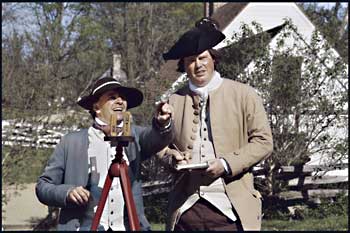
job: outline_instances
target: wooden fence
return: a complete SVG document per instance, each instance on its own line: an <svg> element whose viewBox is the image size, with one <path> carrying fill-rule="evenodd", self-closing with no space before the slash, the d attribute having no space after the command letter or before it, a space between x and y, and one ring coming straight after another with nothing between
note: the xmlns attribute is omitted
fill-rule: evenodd
<svg viewBox="0 0 350 233"><path fill-rule="evenodd" d="M41 124L34 124L23 122L17 122L2 121L2 145L11 146L15 145L19 145L27 147L44 148L54 148L64 134L71 130L73 130L76 128L54 127L47 128Z"/></svg>
<svg viewBox="0 0 350 233"><path fill-rule="evenodd" d="M281 166L277 173L276 179L283 180L289 183L286 190L277 194L280 199L290 203L297 201L310 201L319 202L320 198L325 197L331 198L341 193L348 194L348 171L348 163L343 163L330 166L322 165L306 165L297 167L293 166ZM3 121L2 130L2 145L14 145L19 144L23 146L27 146L39 148L53 148L59 141L62 136L67 132L73 129L59 127L47 129L41 125L37 125L28 123L11 123ZM155 195L165 193L170 191L172 185L171 180L158 180L151 182L147 182L143 184L144 196ZM265 172L263 168L256 167L253 171L254 176L258 179L264 179ZM342 175L334 175L334 171L342 171Z"/></svg>
<svg viewBox="0 0 350 233"><path fill-rule="evenodd" d="M306 202L320 203L322 198L333 198L340 194L348 195L348 174L347 176L348 163L343 163L330 166L322 165L287 166L281 166L274 177L278 180L287 182L286 190L272 196L285 203L281 203L288 206L292 206L299 203ZM157 195L169 192L171 189L172 184L171 180L161 181L147 182L143 184L144 196ZM258 167L253 170L253 172L255 179L265 180L265 171L262 167ZM333 175L337 172L341 174ZM270 197L264 197L265 199Z"/></svg>
<svg viewBox="0 0 350 233"><path fill-rule="evenodd" d="M310 201L319 204L322 198L333 198L340 194L348 195L348 177L347 173L348 167L348 163L344 163L342 164L336 164L331 166L321 165L306 165L298 167L290 166L282 166L279 171L276 178L288 182L287 190L279 193L279 197L283 200L292 204L299 201Z"/></svg>

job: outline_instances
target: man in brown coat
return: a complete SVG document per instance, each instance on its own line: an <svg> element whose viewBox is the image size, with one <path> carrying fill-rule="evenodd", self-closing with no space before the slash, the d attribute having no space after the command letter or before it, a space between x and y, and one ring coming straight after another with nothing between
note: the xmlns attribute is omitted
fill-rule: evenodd
<svg viewBox="0 0 350 233"><path fill-rule="evenodd" d="M252 167L272 153L273 143L271 132L261 98L256 93L254 89L245 84L223 78L214 68L218 57L217 50L211 49L226 37L217 29L217 25L210 19L204 18L196 23L196 27L186 32L167 53L163 54L164 60L179 59L178 70L187 73L189 84L179 90L169 98L169 103L174 107L173 116L176 137L173 142L157 155L164 161L175 168L174 164L208 164L207 168L176 171L176 181L174 187L169 196L167 230L232 230L260 230L262 214L261 194L254 188L253 182Z"/></svg>

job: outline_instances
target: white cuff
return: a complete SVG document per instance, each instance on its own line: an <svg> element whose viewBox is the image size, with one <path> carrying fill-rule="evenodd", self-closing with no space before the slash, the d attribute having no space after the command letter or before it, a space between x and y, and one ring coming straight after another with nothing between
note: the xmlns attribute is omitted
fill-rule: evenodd
<svg viewBox="0 0 350 233"><path fill-rule="evenodd" d="M221 162L224 167L224 168L226 175L229 171L227 163L225 159L221 158L219 158Z"/></svg>

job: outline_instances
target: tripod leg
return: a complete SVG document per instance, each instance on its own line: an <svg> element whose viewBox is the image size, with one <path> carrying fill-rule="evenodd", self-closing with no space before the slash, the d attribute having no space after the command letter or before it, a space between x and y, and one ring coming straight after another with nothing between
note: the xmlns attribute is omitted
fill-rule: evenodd
<svg viewBox="0 0 350 233"><path fill-rule="evenodd" d="M113 180L113 176L112 179L109 174L106 177L105 183L104 184L99 202L97 208L96 213L95 213L91 227L92 232L93 231L96 231L99 224L103 209L104 209L105 204L111 185Z"/></svg>
<svg viewBox="0 0 350 233"><path fill-rule="evenodd" d="M124 199L126 204L127 210L130 226L130 230L135 231L140 231L140 225L136 210L136 208L132 193L132 190L130 182L128 175L128 171L127 170L128 168L125 161L123 161L120 167L121 184L123 192Z"/></svg>

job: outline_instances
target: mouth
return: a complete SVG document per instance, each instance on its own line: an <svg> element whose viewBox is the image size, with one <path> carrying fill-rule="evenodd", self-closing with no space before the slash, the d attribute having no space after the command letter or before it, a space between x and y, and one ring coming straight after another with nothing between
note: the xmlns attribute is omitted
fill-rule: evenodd
<svg viewBox="0 0 350 233"><path fill-rule="evenodd" d="M122 107L116 107L112 109L114 113L115 112L123 112L124 108Z"/></svg>
<svg viewBox="0 0 350 233"><path fill-rule="evenodd" d="M196 76L201 76L205 75L206 71L204 70L200 70L196 72L195 73Z"/></svg>

